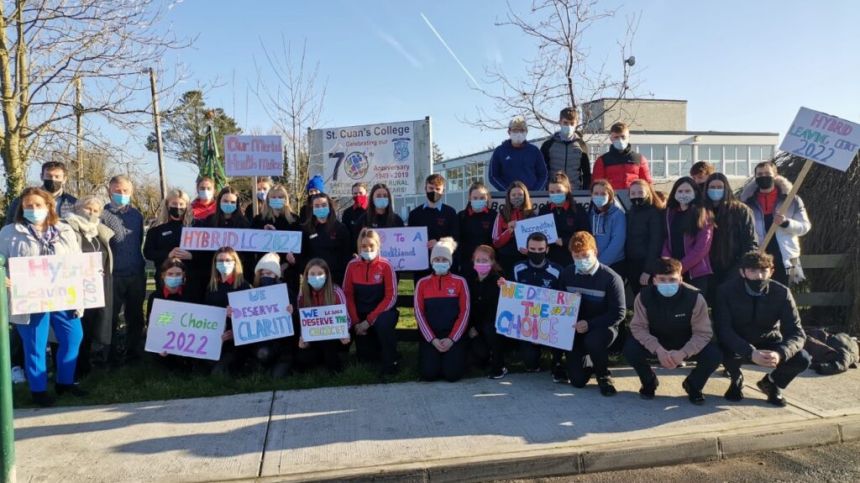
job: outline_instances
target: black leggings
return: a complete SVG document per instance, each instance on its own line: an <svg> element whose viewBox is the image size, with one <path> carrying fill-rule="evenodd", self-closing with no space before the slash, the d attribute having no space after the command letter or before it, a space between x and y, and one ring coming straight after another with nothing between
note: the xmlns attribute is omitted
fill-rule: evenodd
<svg viewBox="0 0 860 483"><path fill-rule="evenodd" d="M450 382L456 382L465 374L466 358L465 341L461 339L453 344L453 345L448 351L443 353L438 351L432 344L422 339L419 343L419 375L422 380L427 381L434 381L440 379L444 379Z"/></svg>

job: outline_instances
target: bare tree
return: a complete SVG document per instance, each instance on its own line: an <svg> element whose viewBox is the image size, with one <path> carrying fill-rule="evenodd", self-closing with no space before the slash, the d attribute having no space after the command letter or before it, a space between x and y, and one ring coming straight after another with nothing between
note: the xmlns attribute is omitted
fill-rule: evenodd
<svg viewBox="0 0 860 483"><path fill-rule="evenodd" d="M156 0L125 0L121 1L79 0L72 2L60 0L6 0L0 3L0 91L2 95L3 130L0 134L0 151L6 176L6 197L14 197L23 187L28 161L37 157L41 148L75 141L75 114L97 115L115 126L130 128L151 119L148 98L136 94L148 92L148 79L141 71L158 65L168 51L189 45L158 25L162 12ZM82 79L83 95L79 102L75 99L74 86L77 79ZM169 90L176 81L167 83L162 89Z"/></svg>
<svg viewBox="0 0 860 483"><path fill-rule="evenodd" d="M307 56L307 41L303 43L300 51L294 52L291 44L282 37L281 52L274 54L264 42L260 42L267 66L274 76L275 83L267 83L256 60L257 74L257 85L252 90L277 130L284 138L285 161L284 173L286 184L299 203L303 202L305 186L309 178L308 165L310 157L307 135L310 128L317 127L321 117L326 94L327 82L319 78L319 63L311 64Z"/></svg>
<svg viewBox="0 0 860 483"><path fill-rule="evenodd" d="M579 108L584 103L601 98L616 99L602 111L611 110L618 101L634 91L637 86L632 84L634 60L629 60L640 16L635 15L626 19L626 30L623 38L617 41L620 56L610 61L597 61L591 57L586 34L595 24L615 16L618 10L598 10L598 0L533 0L528 16L517 13L509 2L505 20L496 22L496 26L513 27L526 36L535 40L537 49L533 60L526 62L524 76L518 77L503 71L501 64L486 68L490 87L475 87L495 103L495 115L478 108L477 118L466 122L482 128L496 130L506 128L511 115L525 115L530 128L540 129L551 135L555 131L560 109L567 107ZM588 121L580 118L580 126Z"/></svg>

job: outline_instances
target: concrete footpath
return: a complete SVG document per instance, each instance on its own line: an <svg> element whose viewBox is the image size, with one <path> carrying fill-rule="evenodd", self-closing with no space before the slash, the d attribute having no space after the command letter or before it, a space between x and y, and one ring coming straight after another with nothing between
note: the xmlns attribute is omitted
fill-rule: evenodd
<svg viewBox="0 0 860 483"><path fill-rule="evenodd" d="M704 406L691 406L680 387L687 370L658 371L661 383L655 400L642 401L637 394L639 383L631 369L615 369L618 396L602 398L594 385L583 390L552 383L547 373L511 375L500 381L473 379L455 383L411 383L307 390L79 408L16 411L17 467L18 481L155 481L270 480L275 481L342 480L376 478L403 481L471 481L560 475L719 459L750 452L829 444L860 439L860 369L827 378L807 371L785 392L790 404L786 409L769 406L754 385L762 372L746 367L746 401L731 404L722 398L729 380L715 375L704 390L708 399Z"/></svg>

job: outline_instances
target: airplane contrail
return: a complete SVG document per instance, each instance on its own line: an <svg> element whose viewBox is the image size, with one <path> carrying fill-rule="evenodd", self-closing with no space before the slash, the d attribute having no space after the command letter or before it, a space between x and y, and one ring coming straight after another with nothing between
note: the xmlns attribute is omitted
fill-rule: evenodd
<svg viewBox="0 0 860 483"><path fill-rule="evenodd" d="M481 87L475 78L457 56L448 44L426 16L423 12L419 12L419 14L437 38L443 45L454 59L463 71L475 86L477 89L481 89Z"/></svg>

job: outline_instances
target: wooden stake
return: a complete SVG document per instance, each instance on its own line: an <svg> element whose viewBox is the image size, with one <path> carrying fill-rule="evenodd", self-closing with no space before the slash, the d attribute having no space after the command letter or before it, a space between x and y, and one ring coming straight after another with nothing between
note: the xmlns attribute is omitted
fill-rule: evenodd
<svg viewBox="0 0 860 483"><path fill-rule="evenodd" d="M786 198L778 210L778 214L784 216L796 196L798 191L814 162L808 159L804 159L804 164L798 176ZM772 239L776 232L778 226L774 221L769 229L760 247L761 252L765 252L770 240Z"/></svg>

